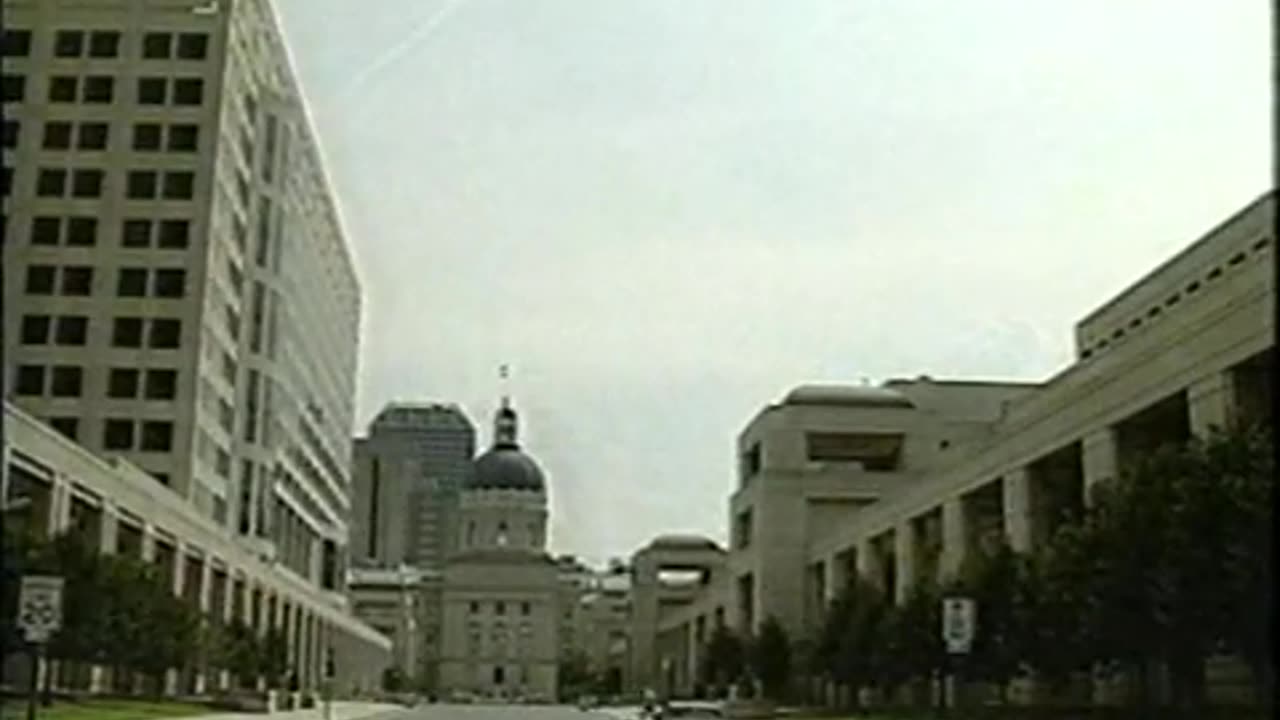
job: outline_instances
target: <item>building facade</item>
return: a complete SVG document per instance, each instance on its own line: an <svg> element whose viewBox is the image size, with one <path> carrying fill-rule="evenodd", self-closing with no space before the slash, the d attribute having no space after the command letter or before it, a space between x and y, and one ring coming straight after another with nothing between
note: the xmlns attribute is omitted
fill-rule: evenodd
<svg viewBox="0 0 1280 720"><path fill-rule="evenodd" d="M475 428L459 406L451 404L415 404L393 403L384 408L371 423L367 436L356 440L351 554L353 563L368 567L394 568L402 564L438 571L456 543L459 494L469 474L475 450Z"/></svg>
<svg viewBox="0 0 1280 720"><path fill-rule="evenodd" d="M641 669L673 668L669 683L674 692L688 692L696 682L697 655L713 613L723 611L729 625L752 630L769 614L781 619L794 638L816 630L824 608L856 572L899 599L918 577L946 577L989 538L1002 537L1016 550L1029 550L1047 541L1057 526L1085 506L1091 485L1116 475L1132 458L1164 442L1185 440L1234 423L1275 425L1269 401L1275 369L1275 194L1268 192L1076 324L1076 362L1042 383L975 383L919 379L890 381L878 388L802 387L760 413L739 437L740 485L729 499L730 547L724 577L635 630L652 635L633 639ZM1221 694L1241 691L1239 667L1223 660L1210 666L1211 691ZM644 688L653 678L637 673L631 687ZM1106 700L1107 688L1097 688L1094 699Z"/></svg>

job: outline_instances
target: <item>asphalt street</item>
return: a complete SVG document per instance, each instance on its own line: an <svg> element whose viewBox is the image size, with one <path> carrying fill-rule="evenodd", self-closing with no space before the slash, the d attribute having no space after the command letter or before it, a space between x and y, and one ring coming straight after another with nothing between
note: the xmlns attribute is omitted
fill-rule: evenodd
<svg viewBox="0 0 1280 720"><path fill-rule="evenodd" d="M436 704L378 715L376 720L612 720L635 717L633 709L630 714L614 709L607 711L581 711L572 706L519 706L479 705L442 705Z"/></svg>

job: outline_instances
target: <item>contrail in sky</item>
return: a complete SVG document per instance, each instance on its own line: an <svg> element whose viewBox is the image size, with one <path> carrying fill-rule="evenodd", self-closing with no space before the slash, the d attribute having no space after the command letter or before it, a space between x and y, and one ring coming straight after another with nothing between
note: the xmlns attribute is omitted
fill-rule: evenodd
<svg viewBox="0 0 1280 720"><path fill-rule="evenodd" d="M346 99L350 94L366 85L371 78L402 58L407 53L437 30L461 4L464 0L444 0L439 9L428 17L400 41L389 47L365 66L354 73L338 94L338 100Z"/></svg>

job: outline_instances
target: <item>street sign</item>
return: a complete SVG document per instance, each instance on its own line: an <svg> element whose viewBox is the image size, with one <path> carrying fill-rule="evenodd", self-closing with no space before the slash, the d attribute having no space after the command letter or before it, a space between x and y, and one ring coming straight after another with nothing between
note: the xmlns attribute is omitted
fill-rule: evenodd
<svg viewBox="0 0 1280 720"><path fill-rule="evenodd" d="M974 601L970 598L964 597L949 597L943 599L942 614L942 636L947 648L947 652L953 654L964 654L969 653L975 631L976 619L976 609Z"/></svg>
<svg viewBox="0 0 1280 720"><path fill-rule="evenodd" d="M26 575L21 578L18 625L23 629L25 637L29 642L38 643L46 642L61 627L62 613L62 593L64 581L62 577Z"/></svg>

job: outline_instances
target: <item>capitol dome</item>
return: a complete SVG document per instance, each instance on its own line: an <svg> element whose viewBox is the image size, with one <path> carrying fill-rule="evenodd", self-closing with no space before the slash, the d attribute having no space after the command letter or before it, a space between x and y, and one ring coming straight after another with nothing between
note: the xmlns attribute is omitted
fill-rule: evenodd
<svg viewBox="0 0 1280 720"><path fill-rule="evenodd" d="M475 460L467 485L471 489L494 489L540 491L546 490L543 472L534 459L521 450L517 441L517 417L515 411L504 404L496 415L494 445Z"/></svg>

